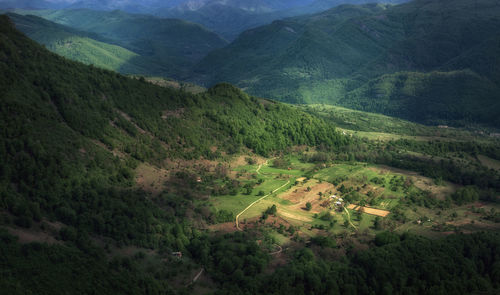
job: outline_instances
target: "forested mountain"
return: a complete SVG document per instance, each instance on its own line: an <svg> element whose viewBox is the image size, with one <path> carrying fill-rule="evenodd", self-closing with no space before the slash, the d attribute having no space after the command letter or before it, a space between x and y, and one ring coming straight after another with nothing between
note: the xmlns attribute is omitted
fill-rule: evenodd
<svg viewBox="0 0 500 295"><path fill-rule="evenodd" d="M268 1L264 0L246 1L235 0L231 1L210 0L206 1L187 1L180 5L174 7L161 9L155 12L156 15L183 19L202 24L223 36L229 40L233 40L242 32L248 29L271 23L272 21L288 17L316 13L345 3L356 4L371 2L396 3L404 2L407 0L386 0L378 1L356 0L325 0L285 1Z"/></svg>
<svg viewBox="0 0 500 295"><path fill-rule="evenodd" d="M294 103L324 102L397 116L429 124L444 122L456 124L466 124L476 122L498 126L499 100L499 58L500 3L493 0L465 1L443 1L418 0L395 6L375 5L353 6L345 5L314 15L287 19L244 32L231 44L223 49L211 53L194 68L195 81L209 85L217 81L228 81L246 89L251 93Z"/></svg>
<svg viewBox="0 0 500 295"><path fill-rule="evenodd" d="M64 202L66 207L76 210L78 200L66 200L58 199L68 190L80 189L92 183L104 189L109 186L129 186L135 160L159 163L167 158L216 158L223 152L234 153L245 147L263 155L297 144L326 145L332 148L344 145L348 140L323 121L296 109L277 103L250 97L230 85L221 84L200 95L193 95L153 85L143 81L129 78L104 70L86 66L54 55L15 30L7 17L1 16L1 85L0 89L2 134L1 139L1 191L3 209L14 211L17 205L28 206L35 200L43 214L54 214L55 203ZM127 155L127 161L121 161L110 152Z"/></svg>
<svg viewBox="0 0 500 295"><path fill-rule="evenodd" d="M152 75L159 75L177 78L181 76L194 64L211 51L224 46L228 43L216 34L211 32L199 25L175 19L164 19L151 16L130 14L120 11L97 11L82 9L76 10L32 10L26 11L20 10L15 12L22 14L32 14L73 29L93 34L94 39L110 44L119 46L132 52L136 55L128 58L127 63L145 69L140 71L129 71L129 68L113 68L125 73L138 73ZM38 40L47 40L56 39L62 36L56 32L40 27L37 34ZM33 33L34 28L25 29L28 34ZM37 26L46 25L48 23L38 22Z"/></svg>
<svg viewBox="0 0 500 295"><path fill-rule="evenodd" d="M292 191L298 175L311 178L321 169L337 169L343 161L353 164L350 171L365 169L372 175L353 174L355 179L366 182L363 188L377 182L390 187L392 203L395 194L409 194L401 199L413 215L421 209L418 203L425 204L426 216L435 208L447 219L452 200L476 202L480 194L483 202L495 202L499 184L498 173L481 166L456 168L454 159L435 161L415 157L416 151L427 151L437 157L457 152L465 159L480 153L498 159L496 142L418 142L407 139L389 142L361 140L336 130L335 126L311 111L248 95L230 84L220 83L197 95L151 84L142 78L129 78L118 73L82 64L54 54L21 33L5 14L0 19L0 258L0 286L5 294L183 294L198 293L241 294L277 294L458 293L497 294L500 287L499 236L496 225L498 216L496 209L477 211L474 216L491 231L469 234L442 233L447 238L431 239L405 232L402 236L389 230L394 223L412 226L399 204L389 218L373 223L375 235L348 231L350 219L345 221L344 231L335 236L317 227L335 226L336 220L319 220L303 229L311 234L308 245L297 232L300 226L281 224L279 229L292 246L286 250L271 251L276 242L262 218L248 224L256 227L232 233L215 233L197 224L198 218L215 219L209 203L221 189L237 189L226 202L246 200L238 192L243 183L271 182ZM469 185L454 196L441 200L419 190L401 177L376 174L366 163L354 164L354 157L367 159L371 157L402 166L410 164L439 176L445 175ZM305 160L296 167L286 162L282 169L267 167L267 161L257 166L254 160L273 155L274 166L292 147L302 151ZM138 184L138 166L150 167L165 188L156 194ZM249 164L229 173L226 160L235 155ZM360 196L362 188L342 187L347 192L346 197ZM49 25L59 33L81 35L75 31L56 25ZM196 174L178 167L190 162ZM41 20L29 16L26 20L34 26ZM340 160L328 168L330 156ZM319 178L317 185L333 185ZM250 199L263 198L260 194L245 196ZM314 192L314 200L323 197ZM307 158L320 163L306 163ZM282 206L292 202L283 200Z"/></svg>
<svg viewBox="0 0 500 295"><path fill-rule="evenodd" d="M9 18L15 23L17 28L32 39L43 45L51 51L67 58L106 69L129 74L148 74L157 72L161 72L161 68L159 68L150 60L122 47L107 43L105 39L96 34L79 31L75 29L48 21L42 18L30 15L23 16L18 14L8 13Z"/></svg>
<svg viewBox="0 0 500 295"><path fill-rule="evenodd" d="M200 24L222 36L227 40L234 40L239 34L245 30L270 23L275 20L293 16L315 13L346 3L359 4L371 2L394 3L406 2L408 0L379 0L375 1L365 0L295 0L291 1L277 0L177 0L168 1L148 0L137 1L89 0L76 1L70 0L40 1L36 0L14 1L0 0L0 8L9 9L17 8L26 9L84 9L106 11L119 10L131 13L141 13L155 15L160 17L181 19Z"/></svg>

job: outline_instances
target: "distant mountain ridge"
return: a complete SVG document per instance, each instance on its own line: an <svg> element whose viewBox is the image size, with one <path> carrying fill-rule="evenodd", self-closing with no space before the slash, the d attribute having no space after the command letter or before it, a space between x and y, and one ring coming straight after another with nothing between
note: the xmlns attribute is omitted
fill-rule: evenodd
<svg viewBox="0 0 500 295"><path fill-rule="evenodd" d="M373 111L429 124L449 123L461 125L473 122L479 122L500 126L500 121L497 115L500 111L500 42L500 2L494 0L462 1L450 1L417 0L396 6L373 4L360 6L344 5L315 15L290 18L244 32L229 46L211 53L194 68L193 81L207 85L220 81L227 81L238 85L253 94L294 103L311 103L324 102L369 111Z"/></svg>
<svg viewBox="0 0 500 295"><path fill-rule="evenodd" d="M166 19L145 15L131 14L121 11L97 11L85 9L76 9L72 10L15 10L21 14L33 14L71 29L92 34L93 38L99 41L122 48L134 53L136 56L129 59L125 68L115 67L111 68L124 73L130 73L167 76L173 78L184 76L188 69L212 50L224 47L228 43L216 34L204 28L200 25L176 19ZM48 29L48 23L40 21L36 23L39 27L37 41L41 41L60 35ZM50 48L50 44L42 42ZM13 19L19 21L19 17ZM29 36L30 32L25 31Z"/></svg>
<svg viewBox="0 0 500 295"><path fill-rule="evenodd" d="M300 15L314 13L345 3L360 4L369 2L400 3L409 0L172 0L168 1L154 0L142 0L138 1L128 0L54 0L50 1L24 0L19 1L7 0L0 0L0 8L7 9L19 8L24 9L87 9L105 11L121 10L130 13L151 14L161 17L181 19L201 24L219 34L228 40L233 40L242 32L247 29L270 23L274 20Z"/></svg>
<svg viewBox="0 0 500 295"><path fill-rule="evenodd" d="M202 24L220 34L228 40L233 40L242 32L248 29L271 23L272 21L289 17L307 14L316 13L345 3L356 4L361 4L371 2L396 3L406 2L408 0L302 0L289 1L279 0L270 1L266 0L189 0L177 6L161 8L153 13L158 16L178 18Z"/></svg>

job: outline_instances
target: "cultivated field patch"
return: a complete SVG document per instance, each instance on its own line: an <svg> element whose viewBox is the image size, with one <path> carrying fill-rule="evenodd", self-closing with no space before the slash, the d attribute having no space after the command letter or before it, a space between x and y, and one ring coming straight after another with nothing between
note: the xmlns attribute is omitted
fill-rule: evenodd
<svg viewBox="0 0 500 295"><path fill-rule="evenodd" d="M364 213L378 216L385 217L390 214L390 211L372 208L370 207L359 206L354 204L351 204L347 206L347 208L353 210L360 211Z"/></svg>
<svg viewBox="0 0 500 295"><path fill-rule="evenodd" d="M319 213L325 209L320 205L329 197L330 193L335 191L334 186L330 183L324 182L320 183L316 180L310 180L310 181L296 186L286 193L281 195L280 198L290 201L292 205L288 207L298 210L305 210L307 202L311 204L311 208L309 211L312 213Z"/></svg>

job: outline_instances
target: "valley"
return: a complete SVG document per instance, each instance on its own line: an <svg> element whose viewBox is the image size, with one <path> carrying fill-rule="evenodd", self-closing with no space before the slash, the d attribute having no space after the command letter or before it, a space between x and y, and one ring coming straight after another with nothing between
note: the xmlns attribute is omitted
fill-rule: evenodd
<svg viewBox="0 0 500 295"><path fill-rule="evenodd" d="M119 1L0 1L0 7L10 11L0 16L0 287L2 294L286 294L499 294L500 286L500 168L498 45L499 5L496 0L454 1L416 0L366 4L361 0L342 5L337 0ZM202 24L161 17L177 14Z"/></svg>
<svg viewBox="0 0 500 295"><path fill-rule="evenodd" d="M276 168L272 166L273 158L259 164L235 166L228 174L234 182L239 180L242 190L229 195L211 197L209 202L218 214L232 217L221 225L212 228L221 228L228 233L244 227L254 228L263 223L284 234L282 224L287 228L291 226L296 228L296 238L301 237L307 239L318 234L340 234L344 231L368 234L372 234L389 229L401 233L409 231L432 237L465 230L471 232L500 227L484 219L490 212L496 212L500 209L496 203L477 202L473 204L455 206L450 198L461 186L445 181L440 182L411 171L380 165L372 165L360 162L345 162L317 165L300 161L304 154L285 156L288 160L288 167ZM275 205L275 214L265 213ZM309 210L306 206L307 202L311 206ZM455 220L463 220L459 224ZM478 210L485 215L478 214ZM416 198L421 200L415 203Z"/></svg>

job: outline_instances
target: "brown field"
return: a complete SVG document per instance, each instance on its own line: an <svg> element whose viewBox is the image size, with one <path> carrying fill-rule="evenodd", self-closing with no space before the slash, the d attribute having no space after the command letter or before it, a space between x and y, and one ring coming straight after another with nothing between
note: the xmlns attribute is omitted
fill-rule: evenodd
<svg viewBox="0 0 500 295"><path fill-rule="evenodd" d="M235 157L232 159L231 163L231 167L237 167L247 165L247 163L246 158L249 156L242 155L241 156Z"/></svg>
<svg viewBox="0 0 500 295"><path fill-rule="evenodd" d="M389 214L390 214L390 211L377 209L368 207L364 207L353 204L351 204L347 206L347 208L353 210L358 210L356 211L362 210L363 213L368 213L366 214L374 215L378 216L385 217Z"/></svg>
<svg viewBox="0 0 500 295"><path fill-rule="evenodd" d="M312 219L305 216L300 215L285 211L281 210L277 213L281 216L288 218L305 222L311 222L312 220Z"/></svg>
<svg viewBox="0 0 500 295"><path fill-rule="evenodd" d="M165 181L167 181L169 175L167 170L159 168L146 164L140 164L136 169L136 182L139 187L145 191L150 192L153 194L158 194L165 189Z"/></svg>
<svg viewBox="0 0 500 295"><path fill-rule="evenodd" d="M321 205L329 196L328 191L335 191L334 186L330 183L324 182L320 183L316 180L311 180L307 182L294 187L286 193L280 196L280 198L287 200L293 203L293 205L287 207L291 209L304 210L307 202L311 203L312 207L310 211L312 213L319 213L325 209ZM323 193L323 197L320 201L318 193ZM307 187L310 187L310 191L307 191Z"/></svg>

